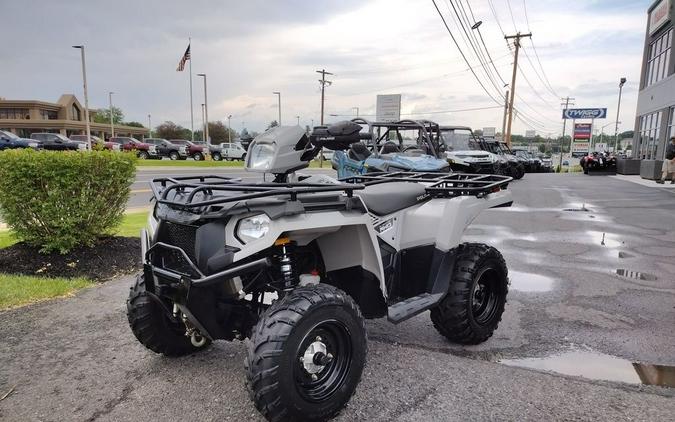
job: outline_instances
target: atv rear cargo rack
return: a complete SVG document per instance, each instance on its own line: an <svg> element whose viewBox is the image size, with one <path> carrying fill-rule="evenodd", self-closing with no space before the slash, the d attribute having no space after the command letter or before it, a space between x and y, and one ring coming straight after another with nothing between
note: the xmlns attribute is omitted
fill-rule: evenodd
<svg viewBox="0 0 675 422"><path fill-rule="evenodd" d="M189 209L269 197L289 197L289 201L297 201L299 195L315 193L344 192L348 198L352 198L355 190L364 189L364 185L343 183L335 185L321 184L297 183L244 182L237 178L209 175L211 176L187 176L152 179L151 186L154 198L158 203L185 209ZM175 194L169 199L171 193Z"/></svg>
<svg viewBox="0 0 675 422"><path fill-rule="evenodd" d="M382 183L395 182L418 182L429 183L425 190L434 197L476 196L480 197L506 189L512 178L508 176L484 174L477 174L455 173L444 174L425 172L397 172L391 173L377 172L341 179L342 182L358 184L369 186Z"/></svg>

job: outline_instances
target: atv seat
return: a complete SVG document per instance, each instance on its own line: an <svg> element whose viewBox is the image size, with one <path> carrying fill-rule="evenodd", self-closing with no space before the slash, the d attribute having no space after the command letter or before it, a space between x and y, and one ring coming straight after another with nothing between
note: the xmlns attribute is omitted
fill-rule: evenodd
<svg viewBox="0 0 675 422"><path fill-rule="evenodd" d="M357 142L350 145L349 151L348 153L348 157L356 161L364 161L372 154L368 149L365 144L361 142Z"/></svg>
<svg viewBox="0 0 675 422"><path fill-rule="evenodd" d="M383 216L414 205L425 200L429 197L426 193L425 187L421 184L408 182L393 182L389 183L384 183L368 186L364 189L360 191L355 191L354 194L360 197L370 212L376 215Z"/></svg>
<svg viewBox="0 0 675 422"><path fill-rule="evenodd" d="M382 154L386 154L397 153L401 152L399 148L394 142L388 141L383 146L380 152Z"/></svg>

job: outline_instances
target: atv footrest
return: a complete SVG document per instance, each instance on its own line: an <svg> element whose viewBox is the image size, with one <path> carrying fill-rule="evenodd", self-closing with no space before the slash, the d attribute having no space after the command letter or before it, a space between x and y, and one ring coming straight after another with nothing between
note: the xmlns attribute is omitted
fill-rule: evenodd
<svg viewBox="0 0 675 422"><path fill-rule="evenodd" d="M393 323L397 324L415 316L429 309L438 303L443 298L444 294L442 293L432 294L428 293L424 293L417 296L412 297L388 307L388 320Z"/></svg>

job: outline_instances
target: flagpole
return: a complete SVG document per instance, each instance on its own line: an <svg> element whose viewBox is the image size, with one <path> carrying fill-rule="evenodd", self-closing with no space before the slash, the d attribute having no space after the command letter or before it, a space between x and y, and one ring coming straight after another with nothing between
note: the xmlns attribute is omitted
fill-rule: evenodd
<svg viewBox="0 0 675 422"><path fill-rule="evenodd" d="M189 79L190 97L190 101L191 123L191 141L194 142L194 124L193 105L193 101L192 78L192 61L191 40L191 36L189 39L190 56L189 61Z"/></svg>

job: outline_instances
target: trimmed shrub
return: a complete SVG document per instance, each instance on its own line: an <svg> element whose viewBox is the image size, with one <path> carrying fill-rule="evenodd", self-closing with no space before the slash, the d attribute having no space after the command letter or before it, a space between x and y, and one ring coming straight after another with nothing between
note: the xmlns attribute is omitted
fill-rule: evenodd
<svg viewBox="0 0 675 422"><path fill-rule="evenodd" d="M26 149L0 152L0 216L14 232L19 239L40 248L42 252L58 251L63 254L80 245L92 246L99 237L107 234L120 224L135 176L135 156L107 151L82 152L36 151Z"/></svg>

